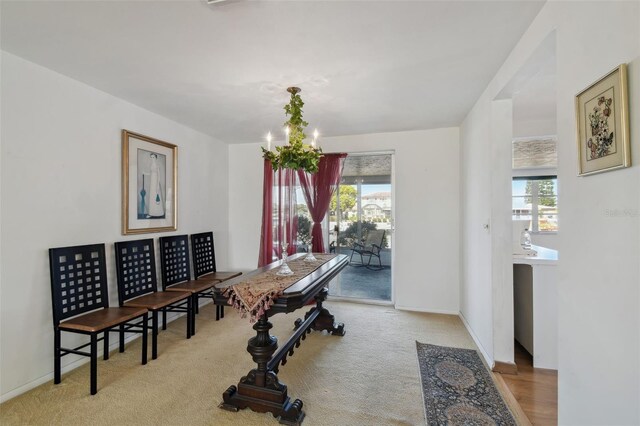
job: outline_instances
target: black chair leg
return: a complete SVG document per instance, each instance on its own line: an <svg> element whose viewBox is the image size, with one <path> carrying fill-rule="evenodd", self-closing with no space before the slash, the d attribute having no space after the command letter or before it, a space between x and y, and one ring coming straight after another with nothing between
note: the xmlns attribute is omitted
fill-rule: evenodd
<svg viewBox="0 0 640 426"><path fill-rule="evenodd" d="M162 312L162 330L166 330L167 322L167 316L166 309L163 309Z"/></svg>
<svg viewBox="0 0 640 426"><path fill-rule="evenodd" d="M125 336L124 325L120 325L119 330L119 352L122 353L125 351Z"/></svg>
<svg viewBox="0 0 640 426"><path fill-rule="evenodd" d="M90 345L90 391L91 395L95 395L97 392L97 333L92 333L90 337L91 340Z"/></svg>
<svg viewBox="0 0 640 426"><path fill-rule="evenodd" d="M215 305L216 313L216 321L219 321L220 317L220 305Z"/></svg>
<svg viewBox="0 0 640 426"><path fill-rule="evenodd" d="M186 320L187 328L187 339L190 339L192 333L191 326L192 306L192 301L190 296L187 300L187 316Z"/></svg>
<svg viewBox="0 0 640 426"><path fill-rule="evenodd" d="M153 311L152 314L152 359L157 359L157 346L158 324L158 311Z"/></svg>
<svg viewBox="0 0 640 426"><path fill-rule="evenodd" d="M105 360L105 361L109 359L109 334L110 330L106 330L105 332L104 330L103 345L103 360Z"/></svg>
<svg viewBox="0 0 640 426"><path fill-rule="evenodd" d="M224 305L220 305L220 318L224 318Z"/></svg>
<svg viewBox="0 0 640 426"><path fill-rule="evenodd" d="M146 365L147 363L147 349L148 341L147 337L148 331L148 315L145 313L142 318L142 353L142 365Z"/></svg>
<svg viewBox="0 0 640 426"><path fill-rule="evenodd" d="M192 336L196 334L195 315L196 317L198 300L197 294L193 294L191 297L192 301L192 305L191 326L191 332Z"/></svg>
<svg viewBox="0 0 640 426"><path fill-rule="evenodd" d="M54 384L59 384L61 381L61 331L56 327L54 330Z"/></svg>

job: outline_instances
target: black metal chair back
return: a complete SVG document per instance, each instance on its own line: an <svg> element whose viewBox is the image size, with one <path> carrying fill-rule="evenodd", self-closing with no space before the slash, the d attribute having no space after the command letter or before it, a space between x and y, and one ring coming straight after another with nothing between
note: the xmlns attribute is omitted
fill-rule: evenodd
<svg viewBox="0 0 640 426"><path fill-rule="evenodd" d="M216 272L216 265L213 232L203 232L205 233L191 234L191 241L194 265L194 274L196 279L206 274Z"/></svg>
<svg viewBox="0 0 640 426"><path fill-rule="evenodd" d="M142 240L115 242L115 249L116 267L118 286L118 291L119 305L121 306L128 300L157 291L157 284L154 243L154 239L144 239Z"/></svg>
<svg viewBox="0 0 640 426"><path fill-rule="evenodd" d="M53 317L54 327L58 326L60 322L68 318L98 309L108 307L108 287L106 271L105 244L88 245L49 249L51 281Z"/></svg>
<svg viewBox="0 0 640 426"><path fill-rule="evenodd" d="M191 280L189 257L188 236L186 235L175 236L161 237L160 240L161 266L163 289L171 285Z"/></svg>

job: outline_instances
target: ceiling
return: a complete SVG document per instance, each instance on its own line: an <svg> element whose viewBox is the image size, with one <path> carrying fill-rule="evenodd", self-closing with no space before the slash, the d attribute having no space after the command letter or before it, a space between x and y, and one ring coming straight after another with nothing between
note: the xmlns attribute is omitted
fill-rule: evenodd
<svg viewBox="0 0 640 426"><path fill-rule="evenodd" d="M236 1L208 6L204 0L162 1L1 1L1 44L3 49L229 143L261 142L269 129L278 135L285 118L282 107L287 100L286 86L301 86L306 120L324 136L416 130L459 125L542 6L542 1L442 1Z"/></svg>

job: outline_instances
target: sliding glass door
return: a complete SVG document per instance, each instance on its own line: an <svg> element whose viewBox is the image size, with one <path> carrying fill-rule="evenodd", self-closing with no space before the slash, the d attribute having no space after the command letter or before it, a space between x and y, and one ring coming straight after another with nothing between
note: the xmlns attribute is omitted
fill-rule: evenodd
<svg viewBox="0 0 640 426"><path fill-rule="evenodd" d="M331 201L329 216L329 238L331 251L348 255L351 263L330 286L330 295L335 297L388 302L392 302L392 284L391 280L393 237L392 180L392 153L371 153L369 154L349 154L345 161L342 181Z"/></svg>

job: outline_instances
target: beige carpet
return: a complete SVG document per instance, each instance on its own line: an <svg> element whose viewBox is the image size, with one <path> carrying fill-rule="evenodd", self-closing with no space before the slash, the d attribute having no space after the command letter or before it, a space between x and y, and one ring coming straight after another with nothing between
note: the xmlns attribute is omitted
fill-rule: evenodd
<svg viewBox="0 0 640 426"><path fill-rule="evenodd" d="M223 321L215 322L212 304L201 309L197 322L197 334L189 340L184 339L184 318L174 321L159 336L159 357L144 366L140 365L140 338L129 344L124 354L114 352L108 361L98 360L98 395L89 396L89 368L88 363L64 375L59 386L48 383L0 405L0 425L35 425L46 424L71 425L275 425L279 423L269 414L255 413L249 410L232 413L218 408L223 392L255 366L246 350L247 339L255 334L247 321L227 307ZM454 316L397 311L390 307L332 302L325 304L340 322L344 322L347 333L343 338L313 331L280 371L279 378L289 387L289 396L304 401L305 425L419 425L425 422L415 346L415 340L432 344L475 349L475 345L458 317ZM272 333L284 341L290 334L294 320L305 312L301 310L292 314L274 316Z"/></svg>

